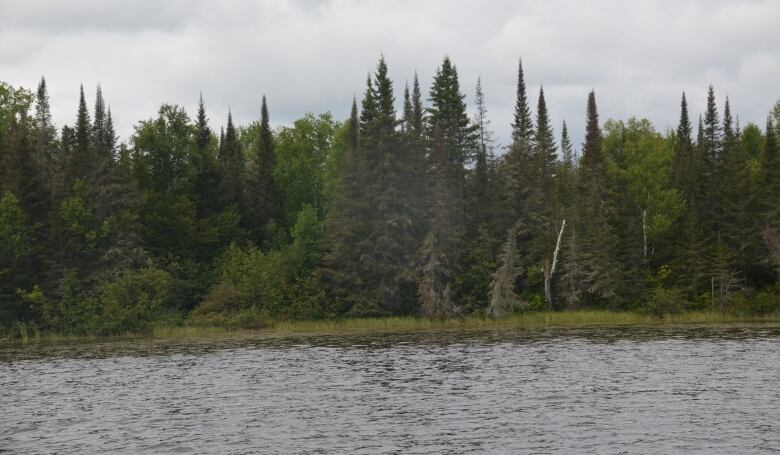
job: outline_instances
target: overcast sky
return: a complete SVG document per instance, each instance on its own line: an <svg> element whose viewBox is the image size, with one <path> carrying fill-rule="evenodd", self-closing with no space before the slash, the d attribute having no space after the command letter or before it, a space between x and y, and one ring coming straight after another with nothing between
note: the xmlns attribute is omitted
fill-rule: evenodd
<svg viewBox="0 0 780 455"><path fill-rule="evenodd" d="M49 84L54 120L59 125L74 123L80 83L84 84L91 107L96 84L100 83L123 140L128 138L136 121L153 116L162 102L181 104L191 113L202 90L213 127L223 124L229 107L240 125L257 119L261 94L267 94L273 125L287 124L307 112L331 111L338 120L346 117L353 94L362 95L367 71L373 71L380 53L385 55L400 103L404 83L418 70L425 93L445 53L456 63L470 109L477 77L481 75L491 121L500 142L507 143L514 99L517 58L522 57L531 101L535 107L539 84L543 84L557 136L564 117L577 144L582 140L587 92L595 88L601 118L649 117L661 131L677 123L680 93L686 90L694 118L704 107L707 84L714 84L720 108L727 94L743 125L750 120L763 126L768 111L780 95L780 0L626 1L385 1L319 0L273 1L124 0L120 1L0 0L0 80L34 89L42 74Z"/></svg>

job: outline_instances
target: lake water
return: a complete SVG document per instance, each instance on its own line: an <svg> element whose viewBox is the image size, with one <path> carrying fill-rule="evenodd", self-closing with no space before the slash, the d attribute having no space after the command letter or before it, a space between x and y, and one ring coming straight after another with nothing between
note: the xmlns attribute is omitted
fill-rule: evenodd
<svg viewBox="0 0 780 455"><path fill-rule="evenodd" d="M777 453L780 449L780 327L768 325L716 327L698 326L520 330L336 336L234 336L187 340L135 340L36 346L0 346L0 453L277 453L281 454L320 453L455 454L459 453L670 454L678 453L725 454Z"/></svg>

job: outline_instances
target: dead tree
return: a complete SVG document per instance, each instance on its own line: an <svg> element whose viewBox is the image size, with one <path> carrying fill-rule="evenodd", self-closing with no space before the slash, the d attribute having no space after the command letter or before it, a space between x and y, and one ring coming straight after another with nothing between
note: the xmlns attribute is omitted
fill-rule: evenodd
<svg viewBox="0 0 780 455"><path fill-rule="evenodd" d="M565 218L562 222L557 238L556 246L553 255L552 262L550 265L550 259L546 257L544 260L543 272L544 276L544 296L549 310L553 310L553 303L551 287L552 279L557 269L558 257L560 250L562 238L566 224Z"/></svg>
<svg viewBox="0 0 780 455"><path fill-rule="evenodd" d="M492 317L500 317L505 315L508 310L519 305L519 298L514 290L517 279L521 272L520 258L517 249L517 229L514 227L507 231L507 239L503 247L503 250L499 258L500 265L493 275L493 279L490 286L489 299L489 303L487 314Z"/></svg>
<svg viewBox="0 0 780 455"><path fill-rule="evenodd" d="M766 225L763 230L763 237L769 251L770 258L776 268L777 282L780 283L780 236L776 230L768 225Z"/></svg>

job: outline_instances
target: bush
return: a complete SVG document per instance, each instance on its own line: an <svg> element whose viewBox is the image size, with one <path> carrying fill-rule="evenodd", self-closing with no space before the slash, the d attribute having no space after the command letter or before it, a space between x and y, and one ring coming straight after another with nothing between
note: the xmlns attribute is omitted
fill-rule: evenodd
<svg viewBox="0 0 780 455"><path fill-rule="evenodd" d="M730 312L757 315L763 315L776 313L780 313L780 297L772 290L766 290L758 292L742 292L737 294L729 308Z"/></svg>
<svg viewBox="0 0 780 455"><path fill-rule="evenodd" d="M677 314L682 312L685 308L685 302L680 291L674 288L668 288L658 287L653 291L647 304L647 311L651 314L661 316L668 314Z"/></svg>
<svg viewBox="0 0 780 455"><path fill-rule="evenodd" d="M144 268L137 270L126 271L116 280L106 284L99 288L95 304L98 312L94 329L101 333L115 334L125 332L140 332L150 330L154 321L162 317L171 291L172 279L168 273L149 264Z"/></svg>

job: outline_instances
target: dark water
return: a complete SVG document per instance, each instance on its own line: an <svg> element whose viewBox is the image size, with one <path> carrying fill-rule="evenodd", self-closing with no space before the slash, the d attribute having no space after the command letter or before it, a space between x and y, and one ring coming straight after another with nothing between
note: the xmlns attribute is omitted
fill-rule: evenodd
<svg viewBox="0 0 780 455"><path fill-rule="evenodd" d="M17 453L462 453L563 453L636 454L712 453L743 454L780 452L780 326L726 327L641 327L617 329L568 329L391 335L227 338L180 341L131 341L41 346L0 346L0 452Z"/></svg>

